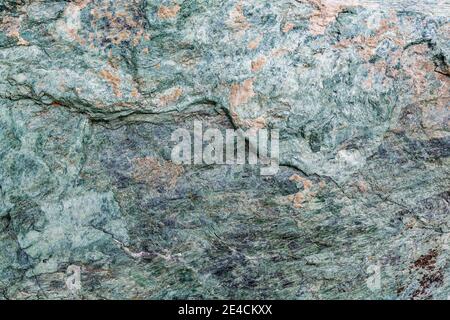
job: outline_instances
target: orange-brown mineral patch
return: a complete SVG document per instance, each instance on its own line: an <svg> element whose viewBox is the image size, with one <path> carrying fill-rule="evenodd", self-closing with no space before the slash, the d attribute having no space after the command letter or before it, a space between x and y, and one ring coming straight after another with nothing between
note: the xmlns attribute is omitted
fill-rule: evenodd
<svg viewBox="0 0 450 320"><path fill-rule="evenodd" d="M85 8L91 1L92 0L74 0L73 3L81 9Z"/></svg>
<svg viewBox="0 0 450 320"><path fill-rule="evenodd" d="M304 190L308 190L311 189L312 185L312 182L308 179L302 177L297 174L293 174L289 179L291 181L297 182L298 183L302 183L303 185Z"/></svg>
<svg viewBox="0 0 450 320"><path fill-rule="evenodd" d="M322 180L320 183L313 185L312 181L306 178L302 177L297 174L294 174L288 179L297 183L297 187L300 183L303 185L303 189L294 194L287 196L287 200L291 202L295 208L300 208L309 202L316 196L320 189L325 188L325 184Z"/></svg>
<svg viewBox="0 0 450 320"><path fill-rule="evenodd" d="M241 84L233 84L231 87L230 98L229 96L230 105L233 107L240 106L238 105L244 104L250 100L255 94L253 90L253 86L254 78L251 78L246 80Z"/></svg>
<svg viewBox="0 0 450 320"><path fill-rule="evenodd" d="M316 0L311 0L310 3L316 7L315 11L310 18L310 32L314 35L319 35L324 33L327 27L330 23L334 21L340 11L342 10L343 6L336 1Z"/></svg>
<svg viewBox="0 0 450 320"><path fill-rule="evenodd" d="M402 57L402 62L403 68L409 80L414 97L418 100L435 98L436 94L431 91L430 84L434 81L442 79L443 88L448 90L448 81L445 76L435 73L435 66L432 60L428 57L426 53L428 49L426 45L418 45L410 48L406 51ZM440 92L448 96L448 91L446 92Z"/></svg>
<svg viewBox="0 0 450 320"><path fill-rule="evenodd" d="M353 0L348 0L344 1L340 0L307 0L310 4L314 6L315 10L310 18L310 32L314 35L319 35L324 34L326 29L336 18L341 11L345 8L351 6L363 5L366 7L370 7L374 8L378 7L377 1L373 1L373 3L367 1Z"/></svg>
<svg viewBox="0 0 450 320"><path fill-rule="evenodd" d="M302 208L303 206L304 200L305 202L305 197L302 192L298 192L296 193L287 197L288 201L292 201L294 207L297 208Z"/></svg>
<svg viewBox="0 0 450 320"><path fill-rule="evenodd" d="M65 33L68 37L82 45L86 45L86 42L78 33L82 26L81 25L80 13L92 0L77 0L69 3L65 8L63 18L57 22L57 30L61 33Z"/></svg>
<svg viewBox="0 0 450 320"><path fill-rule="evenodd" d="M347 48L354 46L358 51L361 57L365 60L369 60L372 55L378 44L379 39L375 37L357 36L351 39L344 39L342 40L333 47L335 47L340 49Z"/></svg>
<svg viewBox="0 0 450 320"><path fill-rule="evenodd" d="M289 179L290 181L301 182L303 181L303 178L297 174L293 174Z"/></svg>
<svg viewBox="0 0 450 320"><path fill-rule="evenodd" d="M258 37L249 42L248 47L249 49L254 50L254 49L258 48L259 45L262 39L261 35L260 37L259 35Z"/></svg>
<svg viewBox="0 0 450 320"><path fill-rule="evenodd" d="M366 193L368 191L368 187L365 181L363 180L359 180L356 184L356 185L358 189L361 193Z"/></svg>
<svg viewBox="0 0 450 320"><path fill-rule="evenodd" d="M247 103L255 94L253 90L253 85L254 77L246 80L240 84L233 84L231 87L230 95L229 99L230 103L230 107L229 111L232 119L235 124L240 127L257 130L263 128L267 125L266 120L262 115L258 117L253 119L241 119L236 111L236 107L243 104Z"/></svg>
<svg viewBox="0 0 450 320"><path fill-rule="evenodd" d="M17 39L17 44L20 45L28 45L29 43L21 37L20 32L20 26L21 18L9 17L4 17L2 20L0 25L5 32L8 37L12 37Z"/></svg>
<svg viewBox="0 0 450 320"><path fill-rule="evenodd" d="M228 25L236 32L240 35L246 30L250 27L250 25L247 20L243 12L242 6L242 2L239 2L231 11L229 15Z"/></svg>
<svg viewBox="0 0 450 320"><path fill-rule="evenodd" d="M181 88L177 87L170 89L167 94L162 95L159 99L158 104L160 107L164 107L170 104L175 102L180 98L183 93L183 91Z"/></svg>
<svg viewBox="0 0 450 320"><path fill-rule="evenodd" d="M118 45L125 41L127 41L131 39L132 34L130 31L126 30L120 30L112 39L112 43L116 45ZM134 43L138 41L137 40L133 39L132 42L135 46L136 44Z"/></svg>
<svg viewBox="0 0 450 320"><path fill-rule="evenodd" d="M421 105L422 115L422 126L426 134L431 137L439 138L445 136L448 131L450 131L450 96L446 96L448 97L439 98L434 101L428 103L424 103Z"/></svg>
<svg viewBox="0 0 450 320"><path fill-rule="evenodd" d="M138 98L140 96L139 91L135 88L133 88L131 92L131 96L135 98Z"/></svg>
<svg viewBox="0 0 450 320"><path fill-rule="evenodd" d="M312 182L310 180L306 179L304 181L303 179L303 184L304 190L308 190L311 189L312 186Z"/></svg>
<svg viewBox="0 0 450 320"><path fill-rule="evenodd" d="M133 166L133 170L132 177L137 181L145 183L151 187L155 187L162 186L166 188L173 189L175 186L179 176L184 172L183 166L174 164L170 161L159 161L152 157L143 157L141 158L134 158L132 161Z"/></svg>
<svg viewBox="0 0 450 320"><path fill-rule="evenodd" d="M256 129L256 130L264 128L267 125L266 120L264 117L261 116L254 119L249 119L243 120L244 126L249 128Z"/></svg>
<svg viewBox="0 0 450 320"><path fill-rule="evenodd" d="M120 89L120 85L121 81L119 76L114 73L107 70L104 70L100 71L100 76L106 80L111 86L115 95L118 97L122 97L122 93Z"/></svg>
<svg viewBox="0 0 450 320"><path fill-rule="evenodd" d="M264 56L260 56L262 57L259 57L253 61L251 63L251 70L252 72L256 72L263 68L263 67L266 63L266 58Z"/></svg>
<svg viewBox="0 0 450 320"><path fill-rule="evenodd" d="M289 22L285 24L282 30L285 34L286 33L292 30L292 29L296 26L292 23Z"/></svg>
<svg viewBox="0 0 450 320"><path fill-rule="evenodd" d="M289 50L284 48L276 48L271 51L270 56L274 58L278 58L283 56L289 52Z"/></svg>
<svg viewBox="0 0 450 320"><path fill-rule="evenodd" d="M389 19L380 19L380 23L373 36L367 37L359 35L351 39L344 39L334 46L337 48L342 48L355 47L358 51L359 55L367 62L374 54L378 44L387 39L394 42L399 48L403 48L405 44L405 40L402 37L398 25L398 19L395 13L391 12ZM400 58L401 50L397 50L391 54L391 60Z"/></svg>
<svg viewBox="0 0 450 320"><path fill-rule="evenodd" d="M163 20L172 19L176 17L178 13L181 8L178 4L175 5L170 7L164 6L159 7L157 14L158 17Z"/></svg>
<svg viewBox="0 0 450 320"><path fill-rule="evenodd" d="M438 91L436 100L436 104L438 108L445 109L448 113L450 110L450 78L440 74L439 73L438 78L441 82L441 86ZM450 118L446 117L447 124L450 122Z"/></svg>
<svg viewBox="0 0 450 320"><path fill-rule="evenodd" d="M139 18L137 10L139 11L138 0L116 0L112 2L104 0L100 0L90 11L92 18L90 22L93 30L96 30L88 36L91 47L94 43L97 46L102 47L106 46L110 43L116 45L126 44L129 45L137 46L143 38L145 38L142 18ZM104 26L104 20L108 21L107 27Z"/></svg>
<svg viewBox="0 0 450 320"><path fill-rule="evenodd" d="M369 70L367 78L362 84L365 89L371 89L373 86L375 81L380 81L382 86L385 87L389 86L389 85L393 80L385 75L388 67L388 65L385 61L381 60L380 60L373 64L369 64L368 66Z"/></svg>

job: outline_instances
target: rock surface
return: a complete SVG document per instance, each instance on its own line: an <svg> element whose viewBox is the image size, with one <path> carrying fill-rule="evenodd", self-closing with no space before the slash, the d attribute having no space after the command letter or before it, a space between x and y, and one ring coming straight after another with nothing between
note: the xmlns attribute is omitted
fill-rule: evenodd
<svg viewBox="0 0 450 320"><path fill-rule="evenodd" d="M237 0L114 0L19 0L0 0L0 299L172 299L176 298L365 299L446 299L450 294L450 184L449 173L450 137L450 2L434 1ZM257 165L178 165L171 162L171 133L179 127L191 129L194 119L210 128L268 128L280 131L280 171L274 176L261 176ZM79 286L72 286L70 280L79 270Z"/></svg>

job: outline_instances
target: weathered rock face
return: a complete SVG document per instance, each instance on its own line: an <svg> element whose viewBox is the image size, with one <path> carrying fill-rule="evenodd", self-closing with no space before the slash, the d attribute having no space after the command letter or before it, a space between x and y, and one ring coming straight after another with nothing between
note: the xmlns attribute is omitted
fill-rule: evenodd
<svg viewBox="0 0 450 320"><path fill-rule="evenodd" d="M0 297L7 299L50 298L125 298L129 299L220 298L326 299L331 298L440 299L450 296L450 189L449 168L450 142L450 2L434 1L422 6L416 2L315 0L243 1L201 0L178 1L140 0L17 1L1 0L0 11ZM280 170L275 176L261 176L257 165L179 165L171 162L171 133L178 128L192 128L193 120L201 120L206 128L268 128L280 131Z"/></svg>

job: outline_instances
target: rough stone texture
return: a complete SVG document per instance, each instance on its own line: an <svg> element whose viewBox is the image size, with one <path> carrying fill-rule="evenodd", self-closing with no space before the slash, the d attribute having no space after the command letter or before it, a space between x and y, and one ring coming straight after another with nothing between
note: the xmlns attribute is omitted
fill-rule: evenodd
<svg viewBox="0 0 450 320"><path fill-rule="evenodd" d="M446 299L450 294L450 188L449 169L450 141L450 5L449 1L215 0L66 0L0 0L0 299L96 299L251 298L296 299ZM262 127L280 129L280 170L275 176L263 177L256 166L176 165L170 161L170 134L179 127L191 128L194 118L219 129ZM69 266L81 267L81 290L69 290L66 284ZM380 271L381 287L368 286L377 267Z"/></svg>

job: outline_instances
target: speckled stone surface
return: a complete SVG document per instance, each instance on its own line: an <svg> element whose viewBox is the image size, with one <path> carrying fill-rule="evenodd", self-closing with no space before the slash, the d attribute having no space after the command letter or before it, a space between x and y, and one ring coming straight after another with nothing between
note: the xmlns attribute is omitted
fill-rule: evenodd
<svg viewBox="0 0 450 320"><path fill-rule="evenodd" d="M447 299L450 295L450 160L450 1L224 0L40 0L0 0L0 299L400 299ZM171 133L178 128L192 129L193 120L202 121L205 127L224 129L278 129L280 133L280 170L275 176L261 176L257 165L177 165L171 161Z"/></svg>

